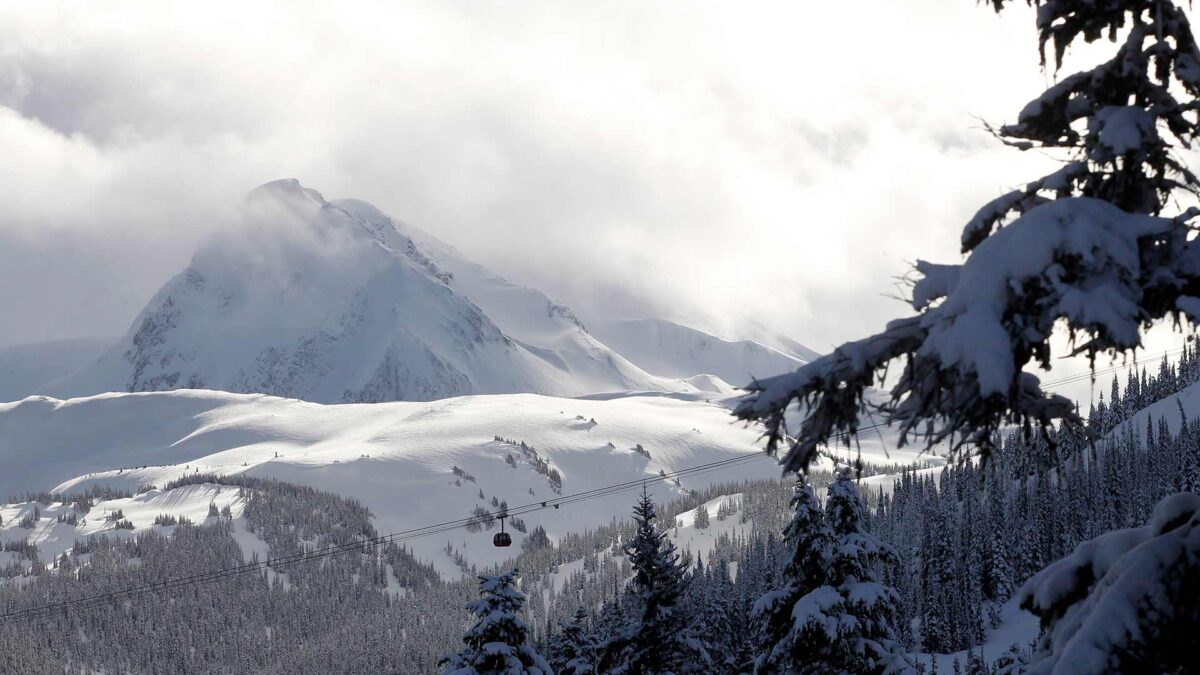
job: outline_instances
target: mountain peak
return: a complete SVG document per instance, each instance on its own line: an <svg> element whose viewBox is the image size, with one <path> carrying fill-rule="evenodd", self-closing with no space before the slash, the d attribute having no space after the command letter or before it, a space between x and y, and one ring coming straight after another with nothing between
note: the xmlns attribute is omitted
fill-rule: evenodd
<svg viewBox="0 0 1200 675"><path fill-rule="evenodd" d="M395 221L364 201L329 201L294 178L267 182L247 195L243 226L224 230L200 247L188 268L164 285L118 343L96 362L58 382L52 392L74 395L116 390L143 391L193 387L263 393L327 403L433 399L464 394L524 392L569 395L625 390L694 391L688 384L651 376L587 334L568 312L538 291L512 284L425 236L419 243L397 229Z"/></svg>
<svg viewBox="0 0 1200 675"><path fill-rule="evenodd" d="M309 203L324 207L328 203L319 191L309 188L305 188L296 178L285 178L270 181L259 186L247 194L246 202L251 204L267 200L275 202L296 203Z"/></svg>

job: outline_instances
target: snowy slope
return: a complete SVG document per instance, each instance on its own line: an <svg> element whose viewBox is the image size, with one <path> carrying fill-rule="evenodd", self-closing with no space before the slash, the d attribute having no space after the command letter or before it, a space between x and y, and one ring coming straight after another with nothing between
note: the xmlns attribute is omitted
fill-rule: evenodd
<svg viewBox="0 0 1200 675"><path fill-rule="evenodd" d="M553 300L539 290L514 284L466 258L454 247L408 224L390 218L368 203L358 200L338 200L332 203L359 218L388 245L397 249L412 244L439 269L447 273L446 284L453 290L481 308L503 333L530 351L568 373L583 390L591 392L618 390L661 390L682 388L676 383L667 384L648 376L646 372L596 338L568 307ZM671 380L697 374L691 372L684 375L664 374Z"/></svg>
<svg viewBox="0 0 1200 675"><path fill-rule="evenodd" d="M750 521L742 522L740 516L734 515L722 521L717 519L721 505L741 504L741 494L720 496L705 502L702 506L684 512L676 516L674 524L663 520L663 525L678 553L690 556L693 566L707 561L716 548L718 540L723 536L733 539L750 537L755 525ZM579 558L561 563L550 575L555 593L562 592L566 582L574 575L583 572L585 568L585 558ZM710 517L710 526L703 529L696 528L694 524L696 511L700 508L706 509ZM602 562L613 559L619 550L614 547L598 554L598 559ZM737 565L735 561L731 568L731 574L736 579Z"/></svg>
<svg viewBox="0 0 1200 675"><path fill-rule="evenodd" d="M1116 438L1126 433L1131 424L1132 431L1144 441L1148 418L1152 420L1156 430L1160 419L1165 421L1172 434L1178 433L1181 425L1181 407L1190 422L1200 414L1200 382L1188 386L1173 394L1167 396L1133 415L1132 417L1116 427L1109 434L1109 438Z"/></svg>
<svg viewBox="0 0 1200 675"><path fill-rule="evenodd" d="M214 503L219 510L227 506L236 522L241 520L244 504L237 487L204 484L186 486L167 491L153 490L127 498L117 498L97 501L93 509L75 523L59 522L58 516L72 514L71 505L57 502L51 504L27 502L0 505L0 542L25 540L38 546L41 559L46 562L71 549L76 541L99 535L127 538L151 529L170 534L174 526L156 526L153 521L162 514L186 518L197 524L208 521L209 505ZM134 525L133 529L119 529L109 517L118 511ZM35 513L38 518L33 528L20 528L20 520ZM265 554L266 544L260 540L256 543ZM246 537L253 537L246 532L238 532ZM0 556L0 568L6 563Z"/></svg>
<svg viewBox="0 0 1200 675"><path fill-rule="evenodd" d="M773 349L803 361L807 362L819 357L820 353L793 339L784 333L769 327L761 322L753 320L746 320L737 325L735 334L720 336L728 340L748 340Z"/></svg>
<svg viewBox="0 0 1200 675"><path fill-rule="evenodd" d="M131 491L148 484L158 485L191 472L249 473L312 486L359 499L378 516L377 529L387 532L469 516L476 506L490 510L493 496L514 507L556 497L550 482L518 447L494 440L496 436L528 444L561 475L564 495L624 481L648 479L659 499L668 500L682 489L655 479L656 474L759 451L759 430L731 423L728 408L672 396L637 396L599 400L562 399L529 394L461 397L429 402L329 405L259 395L183 390L170 392L110 394L64 401L39 396L0 405L0 494L4 498L32 490L81 490L100 483ZM541 523L553 537L601 524L629 512L633 492L537 512L525 518L530 527ZM475 562L497 562L503 554L490 546L490 533L454 532L411 542L417 552L450 574L458 571L443 550L448 543ZM711 482L780 475L773 461L763 459L682 480L683 488L694 488ZM649 458L632 450L641 443ZM12 525L6 512L4 528ZM512 454L516 467L505 461Z"/></svg>
<svg viewBox="0 0 1200 675"><path fill-rule="evenodd" d="M322 402L362 402L433 399L473 393L534 392L561 396L628 389L693 391L686 383L655 378L610 352L569 320L570 311L540 304L546 321L530 322L536 293L495 282L489 288L510 290L506 296L486 301L510 329L530 326L516 338L507 335L479 305L456 291L454 276L485 278L487 272L456 259L452 268L444 268L371 206L358 202L331 203L292 179L262 185L248 197L242 226L214 239L196 253L190 265L157 293L118 344L94 364L51 385L50 394L70 397L110 391L145 391L196 388L265 393ZM465 284L473 293L479 284Z"/></svg>
<svg viewBox="0 0 1200 675"><path fill-rule="evenodd" d="M660 319L592 321L590 328L602 341L647 371L669 378L686 378L700 374L714 375L734 386L746 385L755 377L766 377L792 371L807 361L794 355L748 340L728 341L698 330Z"/></svg>
<svg viewBox="0 0 1200 675"><path fill-rule="evenodd" d="M567 495L621 482L644 480L663 502L680 493L681 488L654 478L660 473L754 453L759 459L682 479L683 490L743 478L779 477L777 465L761 454L760 429L732 422L728 408L676 394L567 399L528 394L458 397L429 402L327 405L261 395L192 390L168 392L106 394L66 401L39 396L0 405L0 500L33 490L78 491L100 484L134 492L141 485L161 485L188 472L240 473L273 477L359 499L378 516L377 530L388 532L469 516L476 506L490 510L493 496L514 507L556 497L549 478L535 469L535 458L496 437L532 446L539 457L561 474L561 493ZM552 537L606 523L629 512L634 494L630 492L538 512L526 518L529 526L544 525ZM457 569L442 551L448 543L476 562L498 562L502 554L491 547L489 533L456 532L411 542L418 552L450 573ZM864 443L863 458L867 462L902 461L895 454L887 461L880 446ZM649 453L649 458L633 450L639 444Z"/></svg>
<svg viewBox="0 0 1200 675"><path fill-rule="evenodd" d="M0 401L18 400L32 394L46 393L46 384L78 370L98 358L111 344L112 340L83 338L18 345L0 348Z"/></svg>

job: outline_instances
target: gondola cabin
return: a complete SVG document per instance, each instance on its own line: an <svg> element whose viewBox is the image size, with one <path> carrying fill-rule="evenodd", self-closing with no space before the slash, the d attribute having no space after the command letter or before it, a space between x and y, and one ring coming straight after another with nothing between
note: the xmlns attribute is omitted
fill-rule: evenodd
<svg viewBox="0 0 1200 675"><path fill-rule="evenodd" d="M498 515L498 519L500 522L500 532L494 535L493 541L494 547L510 547L512 542L511 536L505 532L504 525L504 521L507 516L506 514Z"/></svg>

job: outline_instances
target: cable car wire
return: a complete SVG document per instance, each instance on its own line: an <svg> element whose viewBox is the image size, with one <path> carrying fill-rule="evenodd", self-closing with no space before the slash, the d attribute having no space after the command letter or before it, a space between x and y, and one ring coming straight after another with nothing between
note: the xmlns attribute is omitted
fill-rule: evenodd
<svg viewBox="0 0 1200 675"><path fill-rule="evenodd" d="M117 599L130 598L153 592L162 592L215 582L249 573L275 569L339 554L358 551L365 553L385 544L402 542L455 530L482 519L488 522L493 519L524 515L549 508L555 508L609 496L644 487L649 480L664 481L697 475L762 459L775 460L761 451L707 463L671 472L664 472L650 479L644 478L617 483L546 500L540 500L499 512L487 512L318 549L156 582L95 595L74 598L0 614L0 625L62 610L91 608ZM1127 363L1043 382L1043 388L1053 388L1127 368ZM886 421L861 427L848 436L856 437L865 432L890 426ZM1184 349L1178 348L1150 357L1151 359L1180 353Z"/></svg>
<svg viewBox="0 0 1200 675"><path fill-rule="evenodd" d="M366 552L386 543L397 543L459 529L470 523L485 519L499 518L501 511L474 515L323 548L210 571L79 598L74 598L0 614L0 624L69 609L84 609L119 599L210 583L249 573L275 569L348 552ZM509 517L613 495L642 487L649 479L638 479L511 508L504 515ZM707 472L770 457L759 451L659 475L650 480L668 480Z"/></svg>

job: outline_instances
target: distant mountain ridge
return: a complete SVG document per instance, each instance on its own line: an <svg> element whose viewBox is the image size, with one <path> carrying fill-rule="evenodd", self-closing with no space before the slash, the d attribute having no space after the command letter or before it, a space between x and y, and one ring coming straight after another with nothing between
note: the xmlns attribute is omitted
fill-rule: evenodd
<svg viewBox="0 0 1200 675"><path fill-rule="evenodd" d="M590 326L594 334L611 347L651 373L665 377L687 378L700 374L713 375L734 386L744 386L753 379L791 371L808 361L798 356L748 340L724 340L701 331L661 319L639 319L591 322Z"/></svg>
<svg viewBox="0 0 1200 675"><path fill-rule="evenodd" d="M582 393L617 390L687 391L688 387L673 383L665 384L595 337L569 308L536 289L514 284L467 258L452 246L423 231L387 216L368 203L358 200L338 200L333 203L358 217L387 241L404 241L421 252L431 265L442 271L448 287L482 309L503 333L525 349L559 369L569 372ZM667 380L683 379L667 374Z"/></svg>

